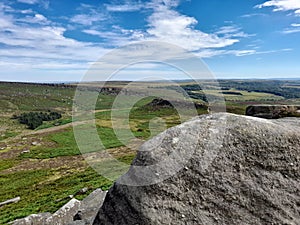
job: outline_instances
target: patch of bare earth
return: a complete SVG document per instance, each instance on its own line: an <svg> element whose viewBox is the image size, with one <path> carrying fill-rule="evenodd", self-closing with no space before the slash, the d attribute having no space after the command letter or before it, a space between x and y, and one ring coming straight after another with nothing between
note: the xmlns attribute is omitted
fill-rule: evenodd
<svg viewBox="0 0 300 225"><path fill-rule="evenodd" d="M0 174L7 174L16 172L21 171L35 170L39 170L44 169L44 170L59 169L73 170L74 169L78 170L79 169L83 169L87 167L87 163L86 162L82 156L66 156L62 157L59 157L47 159L23 159L22 162L15 166L6 170L1 171Z"/></svg>

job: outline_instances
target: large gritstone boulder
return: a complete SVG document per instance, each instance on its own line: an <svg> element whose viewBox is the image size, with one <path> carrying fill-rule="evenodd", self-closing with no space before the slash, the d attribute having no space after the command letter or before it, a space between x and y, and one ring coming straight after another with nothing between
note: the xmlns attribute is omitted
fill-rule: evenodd
<svg viewBox="0 0 300 225"><path fill-rule="evenodd" d="M101 208L95 220L93 225L170 225L259 225L263 224L276 225L300 225L300 130L296 122L292 120L278 120L274 121L251 117L221 113L210 115L202 116L170 129L147 142L142 146L128 173L121 177L109 191Z"/></svg>

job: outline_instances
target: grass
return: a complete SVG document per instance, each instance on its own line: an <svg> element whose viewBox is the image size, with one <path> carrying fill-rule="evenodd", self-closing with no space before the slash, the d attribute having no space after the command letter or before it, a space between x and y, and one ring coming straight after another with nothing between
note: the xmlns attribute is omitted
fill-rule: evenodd
<svg viewBox="0 0 300 225"><path fill-rule="evenodd" d="M42 159L53 158L63 156L72 156L81 154L76 142L74 134L72 128L64 130L66 131L59 132L52 134L47 135L43 138L45 142L52 147L40 146L36 146L32 147L29 153L26 153L19 156L21 158L27 158ZM104 127L97 127L97 131L102 142L105 148L114 148L122 146L127 143L121 142L116 136L112 128ZM86 126L82 125L80 129L82 129L82 135L85 135L87 138L87 142L90 135L88 133L92 131ZM127 130L118 129L118 130L122 135L122 137L126 139ZM94 152L92 151L98 151L97 145L93 150L84 153Z"/></svg>
<svg viewBox="0 0 300 225"><path fill-rule="evenodd" d="M18 162L15 160L8 159L4 159L0 161L0 171L1 171L11 168L17 164Z"/></svg>
<svg viewBox="0 0 300 225"><path fill-rule="evenodd" d="M10 131L6 131L3 135L0 136L0 141L4 140L8 138L17 136L19 133L19 132Z"/></svg>
<svg viewBox="0 0 300 225"><path fill-rule="evenodd" d="M47 122L43 122L43 124L35 129L36 130L40 130L53 127L58 126L64 125L70 123L74 122L73 121L72 118L68 117L68 118L59 119L54 121Z"/></svg>
<svg viewBox="0 0 300 225"><path fill-rule="evenodd" d="M229 94L228 94L221 93L225 91L217 90L205 90L205 93L211 95L218 97L224 97L225 101L268 101L272 101L281 100L285 98L279 96L267 93L259 92L253 92L243 91L232 89L228 90L226 90L225 93L228 92ZM230 92L235 93L237 94L230 94L230 93Z"/></svg>
<svg viewBox="0 0 300 225"><path fill-rule="evenodd" d="M21 201L17 203L12 204L1 207L0 224L5 224L10 221L20 218L22 218L30 214L44 212L54 212L62 206L68 201L68 196L74 194L82 188L87 187L91 190L98 188L106 191L112 184L113 182L99 175L91 168L88 168L83 171L67 171L68 175L59 177L61 176L58 175L66 171L50 170L23 171L5 175L0 175L0 183L6 185L0 185L0 201L2 201L19 196L21 197ZM46 181L53 176L58 176L56 180L49 182ZM87 195L76 197L81 199Z"/></svg>
<svg viewBox="0 0 300 225"><path fill-rule="evenodd" d="M75 87L64 88L60 86L38 85L30 84L4 83L0 83L0 101L6 101L6 110L11 109L16 111L16 108L21 111L44 111L50 109L64 108L71 109L72 104L72 100L75 92Z"/></svg>

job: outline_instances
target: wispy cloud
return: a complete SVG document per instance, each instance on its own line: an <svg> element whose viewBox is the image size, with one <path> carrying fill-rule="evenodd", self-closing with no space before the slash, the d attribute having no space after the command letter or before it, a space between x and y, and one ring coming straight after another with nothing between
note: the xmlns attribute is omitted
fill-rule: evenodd
<svg viewBox="0 0 300 225"><path fill-rule="evenodd" d="M262 13L251 13L249 14L245 14L239 17L244 18L260 17L265 17L269 15Z"/></svg>
<svg viewBox="0 0 300 225"><path fill-rule="evenodd" d="M298 23L294 23L290 25L293 27L300 27L300 24Z"/></svg>
<svg viewBox="0 0 300 225"><path fill-rule="evenodd" d="M107 11L114 12L130 12L137 11L145 7L145 4L143 4L140 2L126 2L126 3L121 5L117 4L106 4L105 6Z"/></svg>
<svg viewBox="0 0 300 225"><path fill-rule="evenodd" d="M292 23L288 28L286 28L282 31L281 32L281 33L286 34L290 34L299 33L300 31L300 24L296 23Z"/></svg>
<svg viewBox="0 0 300 225"><path fill-rule="evenodd" d="M21 22L36 24L49 24L51 23L46 17L41 14L34 14L33 16L29 15L26 15L26 16L22 18L16 19L16 21Z"/></svg>
<svg viewBox="0 0 300 225"><path fill-rule="evenodd" d="M18 0L16 1L22 3L32 5L36 4L41 6L46 9L48 9L49 8L50 2L47 0Z"/></svg>
<svg viewBox="0 0 300 225"><path fill-rule="evenodd" d="M210 58L215 56L232 55L239 57L247 56L252 55L259 55L275 53L286 52L292 51L294 49L283 49L264 51L258 51L253 49L245 50L217 50L210 49L206 50L202 50L196 53L199 57L206 58Z"/></svg>
<svg viewBox="0 0 300 225"><path fill-rule="evenodd" d="M105 30L106 31L100 30L90 29L86 29L81 32L83 32L87 34L97 36L101 38L102 39L106 40L106 45L110 45L113 47L117 46L121 46L135 41L143 40L144 38L145 33L143 31L139 30L130 30L122 28L118 26L112 26L112 27L109 31Z"/></svg>
<svg viewBox="0 0 300 225"><path fill-rule="evenodd" d="M80 13L75 15L69 19L71 23L79 24L87 26L89 26L93 25L98 22L104 21L109 19L109 16L103 12L104 11L93 6L85 4L81 4L81 8L80 6L77 10L81 12Z"/></svg>
<svg viewBox="0 0 300 225"><path fill-rule="evenodd" d="M22 18L13 14L6 14L0 10L0 44L3 46L0 50L0 61L2 65L11 65L18 64L18 68L21 65L37 66L54 65L59 64L64 65L71 64L76 65L75 62L79 63L86 66L88 62L96 60L101 55L107 51L98 45L90 43L78 41L64 36L66 29L60 26L57 26L41 14L35 14L32 18L26 15Z"/></svg>
<svg viewBox="0 0 300 225"><path fill-rule="evenodd" d="M100 14L80 14L73 16L70 20L71 22L84 25L88 25L89 26L96 22L102 21L106 20L105 16Z"/></svg>
<svg viewBox="0 0 300 225"><path fill-rule="evenodd" d="M236 37L245 38L255 36L255 34L248 34L243 31L242 32L242 28L232 25L230 26L224 26L218 29L218 31L214 33L218 35L222 35L227 38L231 38Z"/></svg>
<svg viewBox="0 0 300 225"><path fill-rule="evenodd" d="M16 0L21 3L32 4L36 4L40 2L40 0Z"/></svg>
<svg viewBox="0 0 300 225"><path fill-rule="evenodd" d="M295 15L300 16L300 1L298 0L270 0L272 1L267 1L262 4L257 5L254 7L259 8L268 7L272 7L274 8L273 11L294 11Z"/></svg>

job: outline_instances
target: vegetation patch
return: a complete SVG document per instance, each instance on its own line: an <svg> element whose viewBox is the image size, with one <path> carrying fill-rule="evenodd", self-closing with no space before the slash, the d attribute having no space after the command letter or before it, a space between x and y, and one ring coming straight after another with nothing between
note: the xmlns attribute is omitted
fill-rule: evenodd
<svg viewBox="0 0 300 225"><path fill-rule="evenodd" d="M107 190L112 185L112 181L106 179L98 174L92 168L88 168L83 171L69 171L66 173L65 169L57 170L49 170L23 171L5 175L0 175L0 183L4 184L6 185L0 185L0 201L2 201L19 196L21 197L21 201L17 203L12 204L1 207L0 224L5 224L10 221L20 218L22 218L34 213L49 212L53 213L70 200L71 199L67 197L76 193L81 189L85 187L92 191L97 188L101 188L103 190ZM45 182L50 177L57 173L61 173L64 175L53 181ZM81 199L90 193L89 192L81 196L76 196L76 198Z"/></svg>
<svg viewBox="0 0 300 225"><path fill-rule="evenodd" d="M1 171L11 168L17 164L17 161L13 160L8 160L4 159L0 161L0 171Z"/></svg>
<svg viewBox="0 0 300 225"><path fill-rule="evenodd" d="M28 128L33 130L43 124L43 121L51 121L56 120L61 118L62 116L60 113L56 112L47 112L49 113L41 112L30 112L28 113L22 113L22 114L18 116L14 115L13 118L14 119L18 119L18 120L21 124L25 124L29 127Z"/></svg>
<svg viewBox="0 0 300 225"><path fill-rule="evenodd" d="M0 141L4 140L8 138L17 136L19 133L19 132L10 131L6 131L5 133L0 136Z"/></svg>

